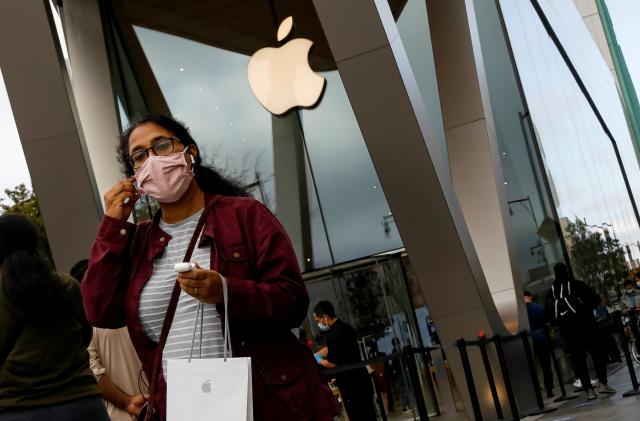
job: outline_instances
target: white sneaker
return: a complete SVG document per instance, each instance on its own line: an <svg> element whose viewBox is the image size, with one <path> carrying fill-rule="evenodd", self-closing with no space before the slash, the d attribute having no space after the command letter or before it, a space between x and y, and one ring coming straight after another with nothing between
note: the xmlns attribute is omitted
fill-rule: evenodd
<svg viewBox="0 0 640 421"><path fill-rule="evenodd" d="M607 385L600 383L598 387L597 392L600 394L612 395L616 393L616 390L612 388Z"/></svg>
<svg viewBox="0 0 640 421"><path fill-rule="evenodd" d="M576 391L576 392L584 390L582 386L581 381L580 379L576 379L573 384L574 386L574 391ZM591 387L594 388L596 387L598 383L597 382L596 380L591 379Z"/></svg>

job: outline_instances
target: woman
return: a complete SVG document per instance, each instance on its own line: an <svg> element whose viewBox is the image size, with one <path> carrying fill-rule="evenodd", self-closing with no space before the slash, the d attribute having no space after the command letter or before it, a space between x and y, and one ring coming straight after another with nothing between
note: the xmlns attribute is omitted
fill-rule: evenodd
<svg viewBox="0 0 640 421"><path fill-rule="evenodd" d="M59 420L108 420L106 410L90 368L87 347L91 339L92 329L85 319L78 283L70 278L55 274L36 253L39 238L37 228L25 217L15 214L3 214L0 218L0 421Z"/></svg>
<svg viewBox="0 0 640 421"><path fill-rule="evenodd" d="M284 230L267 208L251 198L238 186L204 165L195 141L181 123L165 116L145 116L135 120L121 137L119 155L127 176L132 177L115 185L105 196L105 214L91 253L89 267L81 286L89 321L98 327L117 328L127 325L135 348L150 380L162 325L176 277L172 265L182 261L198 220L206 208L205 226L191 261L199 263L195 269L177 276L182 291L162 356L162 374L166 369L167 358L188 358L190 343L188 332L193 329L198 301L205 303L204 336L202 346L204 358L221 356L222 347L222 274L227 281L229 292L228 310L234 356L252 357L254 414L256 420L332 420L335 412L333 397L320 375L311 352L291 333L291 329L299 326L306 315L309 300L291 244ZM141 191L158 200L161 209L152 221L135 225L127 222ZM165 414L166 398L165 375L159 375L156 398L161 413Z"/></svg>

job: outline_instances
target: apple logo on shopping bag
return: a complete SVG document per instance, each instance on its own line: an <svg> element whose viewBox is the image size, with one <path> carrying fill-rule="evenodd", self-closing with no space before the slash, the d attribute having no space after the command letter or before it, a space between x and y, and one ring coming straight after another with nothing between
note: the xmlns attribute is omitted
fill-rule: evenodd
<svg viewBox="0 0 640 421"><path fill-rule="evenodd" d="M315 105L321 97L325 83L325 78L315 73L309 65L308 58L309 51L313 44L310 40L302 38L296 38L277 48L266 47L259 50L251 57L248 66L248 76L249 84L254 94L261 104L270 112L275 115L280 115L295 107L310 107ZM277 33L278 42L282 41L290 35L293 25L293 19L290 15L281 24Z"/></svg>
<svg viewBox="0 0 640 421"><path fill-rule="evenodd" d="M212 392L212 389L210 380L206 380L208 381L202 383L201 388L203 393L208 394Z"/></svg>

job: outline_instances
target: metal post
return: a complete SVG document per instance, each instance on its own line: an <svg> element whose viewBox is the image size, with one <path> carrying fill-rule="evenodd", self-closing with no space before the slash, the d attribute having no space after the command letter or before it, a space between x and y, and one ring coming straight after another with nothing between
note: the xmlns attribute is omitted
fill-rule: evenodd
<svg viewBox="0 0 640 421"><path fill-rule="evenodd" d="M429 421L428 413L420 385L420 379L418 374L417 365L414 356L413 349L410 345L404 348L404 357L409 373L418 414L421 421Z"/></svg>
<svg viewBox="0 0 640 421"><path fill-rule="evenodd" d="M504 416L499 398L495 382L488 356L486 345L487 344L486 337L482 336L479 341L479 347L483 363L489 384L489 385L497 416L500 419L504 419Z"/></svg>
<svg viewBox="0 0 640 421"><path fill-rule="evenodd" d="M622 395L623 397L627 397L640 395L640 392L637 378L634 367L633 362L630 355L629 346L622 322L621 315L619 311L614 312L614 316L618 330L621 340L626 362L633 388Z"/></svg>
<svg viewBox="0 0 640 421"><path fill-rule="evenodd" d="M529 416L555 411L558 408L545 408L541 392L539 380L529 339L529 332L523 330L520 334L522 341L531 377L536 398L540 411L530 412Z"/></svg>
<svg viewBox="0 0 640 421"><path fill-rule="evenodd" d="M465 339L461 338L456 343L460 353L462 363L469 394L474 414L475 420L478 421L482 421L483 419L473 378L473 376L469 360L467 351L467 347Z"/></svg>
<svg viewBox="0 0 640 421"><path fill-rule="evenodd" d="M542 395L540 389L540 385L538 375L535 367L534 360L530 345L529 340L528 332L522 331L520 335L525 353L525 355L530 372L531 377L533 385L534 391L539 408L542 409L544 406Z"/></svg>
<svg viewBox="0 0 640 421"><path fill-rule="evenodd" d="M435 385L431 376L430 367L432 361L431 350L428 346L426 349L427 357L427 376L430 393L432 399L434 403L436 412L436 416L440 416L441 412L439 406L439 404L435 388Z"/></svg>
<svg viewBox="0 0 640 421"><path fill-rule="evenodd" d="M516 420L520 420L517 404L513 390L510 376L503 348L502 339L498 334L493 337L495 344L496 350L502 373L504 383L513 419Z"/></svg>
<svg viewBox="0 0 640 421"><path fill-rule="evenodd" d="M418 344L424 349L426 349L426 358L427 356L426 364L427 370L429 391L435 406L436 416L440 416L441 412L434 383L429 370L429 365L432 361L431 351L430 347L426 347L419 332L416 336ZM414 303L413 298L410 292L410 288L408 280L407 268L402 257L399 262L402 273L402 277L405 293L406 296L411 306L412 311L409 312L413 321L415 327L419 331L419 325L417 316L415 310L416 307ZM446 359L443 353L443 359ZM424 351L422 354L424 359Z"/></svg>
<svg viewBox="0 0 640 421"><path fill-rule="evenodd" d="M618 146L612 134L589 93L581 78L565 50L537 0L530 0L530 1L546 31L559 52L577 84L590 106L602 128L612 145L625 185L638 225L640 226L640 215L627 175Z"/></svg>

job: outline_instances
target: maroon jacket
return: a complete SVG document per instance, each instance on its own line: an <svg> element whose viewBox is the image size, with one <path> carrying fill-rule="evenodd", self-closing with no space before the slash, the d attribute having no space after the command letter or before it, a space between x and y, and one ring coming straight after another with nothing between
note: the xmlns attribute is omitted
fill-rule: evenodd
<svg viewBox="0 0 640 421"><path fill-rule="evenodd" d="M306 316L309 300L290 241L281 225L266 207L251 198L219 197L206 195L206 203L210 210L200 243L211 242L211 268L223 274L228 281L229 297L228 311L232 335L231 340L234 356L252 358L254 417L256 421L267 420L333 420L336 409L332 394L320 373L310 350L291 333L291 328L298 327ZM118 328L128 326L132 341L150 380L157 343L148 338L142 329L138 311L141 290L152 274L154 259L162 254L170 236L159 228L157 220L136 225L105 216L101 223L90 256L88 269L81 285L86 314L90 323L101 328ZM166 404L166 384L163 376L159 376L157 401L164 415ZM223 315L222 307L218 305L219 314Z"/></svg>

